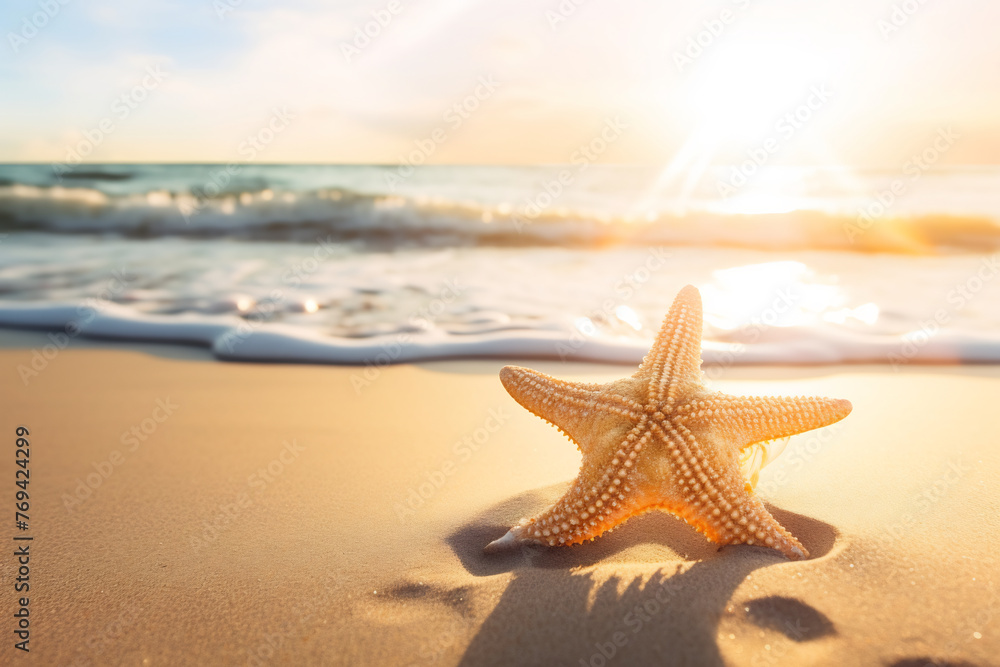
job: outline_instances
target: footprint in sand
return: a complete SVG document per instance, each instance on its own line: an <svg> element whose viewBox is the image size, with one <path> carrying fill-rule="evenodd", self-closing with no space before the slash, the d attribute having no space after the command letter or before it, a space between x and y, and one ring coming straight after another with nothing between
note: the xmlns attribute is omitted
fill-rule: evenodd
<svg viewBox="0 0 1000 667"><path fill-rule="evenodd" d="M824 614L813 607L795 598L776 596L770 596L749 601L743 604L747 609L747 618L758 627L775 631L796 642L805 642L837 634L834 624Z"/></svg>

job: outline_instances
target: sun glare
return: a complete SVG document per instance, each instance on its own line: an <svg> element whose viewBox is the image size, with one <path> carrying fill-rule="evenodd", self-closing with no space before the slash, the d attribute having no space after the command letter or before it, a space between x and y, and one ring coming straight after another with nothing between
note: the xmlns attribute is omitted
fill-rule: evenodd
<svg viewBox="0 0 1000 667"><path fill-rule="evenodd" d="M713 272L713 282L701 287L705 306L705 321L719 329L733 331L749 326L785 327L814 325L823 322L844 324L852 320L868 325L874 324L880 314L877 305L870 303L851 308L847 304L847 296L839 286L819 282L814 273L806 264L795 261L780 261L735 267Z"/></svg>
<svg viewBox="0 0 1000 667"><path fill-rule="evenodd" d="M615 313L619 319L627 324L637 331L641 330L642 324L638 314L633 309L626 305L621 305L616 309Z"/></svg>
<svg viewBox="0 0 1000 667"><path fill-rule="evenodd" d="M808 99L812 87L822 85L831 72L832 58L802 43L791 41L786 37L752 44L736 39L718 44L717 50L705 58L704 68L694 72L689 93L690 104L701 125L718 137L719 141L751 142L773 132L785 114L791 113Z"/></svg>
<svg viewBox="0 0 1000 667"><path fill-rule="evenodd" d="M749 215L758 214L774 214L791 212L800 209L800 203L797 198L779 193L760 190L753 190L725 200L717 206L713 206L712 210L728 213Z"/></svg>
<svg viewBox="0 0 1000 667"><path fill-rule="evenodd" d="M679 191L678 207L685 207L690 196L711 166L744 161L751 150L760 151L768 140L774 148L757 166L771 166L771 155L810 121L802 116L817 114L830 95L824 83L832 78L838 66L837 56L817 46L785 34L749 42L734 35L713 45L692 68L682 90L691 126L687 140L664 167L636 206L645 208L663 192L673 189ZM738 196L726 197L719 210L730 213L776 213L797 210L799 202L782 193L784 187L759 189L755 181L739 191Z"/></svg>

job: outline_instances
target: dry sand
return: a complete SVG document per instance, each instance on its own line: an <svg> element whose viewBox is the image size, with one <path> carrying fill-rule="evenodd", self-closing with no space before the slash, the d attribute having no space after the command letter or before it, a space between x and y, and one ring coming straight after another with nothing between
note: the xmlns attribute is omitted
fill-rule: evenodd
<svg viewBox="0 0 1000 667"><path fill-rule="evenodd" d="M438 363L385 368L356 390L361 368L220 363L181 348L81 346L62 351L25 385L17 372L45 336L10 333L0 354L2 426L10 445L1 464L13 538L15 426L31 430L30 654L13 650L16 558L0 556L3 664L254 665L482 665L788 664L997 665L1000 643L1000 574L997 557L1000 367L741 368L724 370L713 385L731 393L814 394L850 398L855 412L837 426L794 438L781 458L763 471L759 488L777 516L813 553L811 561L791 562L758 547L717 548L671 515L651 513L586 546L485 557L482 546L556 498L576 472L580 457L570 442L509 399L496 377L502 361ZM603 381L632 371L626 367L538 362L526 364L562 377Z"/></svg>

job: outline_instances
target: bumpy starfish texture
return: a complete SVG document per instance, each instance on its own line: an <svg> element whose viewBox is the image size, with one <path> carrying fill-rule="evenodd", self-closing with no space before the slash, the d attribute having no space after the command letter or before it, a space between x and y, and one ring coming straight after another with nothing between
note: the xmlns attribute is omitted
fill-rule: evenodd
<svg viewBox="0 0 1000 667"><path fill-rule="evenodd" d="M530 369L508 366L501 370L500 379L511 396L526 409L552 423L577 444L583 456L581 471L569 491L553 506L529 520L523 520L485 549L489 552L521 542L535 542L551 546L580 544L613 529L633 515L657 508L676 514L719 545L742 544L768 546L793 559L808 557L807 549L769 513L753 490L757 470L747 470L747 462L755 459L757 466L773 457L764 447L771 441L835 423L848 415L852 408L848 400L805 397L734 397L705 388L701 371L702 304L699 291L689 284L678 294L649 353L633 376L603 385L562 381Z"/></svg>

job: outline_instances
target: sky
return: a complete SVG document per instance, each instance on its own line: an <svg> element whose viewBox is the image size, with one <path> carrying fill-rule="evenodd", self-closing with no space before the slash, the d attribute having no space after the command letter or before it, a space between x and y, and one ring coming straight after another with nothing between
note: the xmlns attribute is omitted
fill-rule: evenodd
<svg viewBox="0 0 1000 667"><path fill-rule="evenodd" d="M773 151L772 164L892 167L928 150L942 131L955 138L936 158L939 165L1000 163L1000 43L996 38L1000 3L965 0L848 0L806 3L801 0L727 0L715 2L660 0L330 0L141 0L4 0L0 16L0 162L64 162L75 152L90 162L229 162L250 154L260 162L487 164L567 163L585 147L601 162L689 166L694 163L731 164Z"/></svg>

